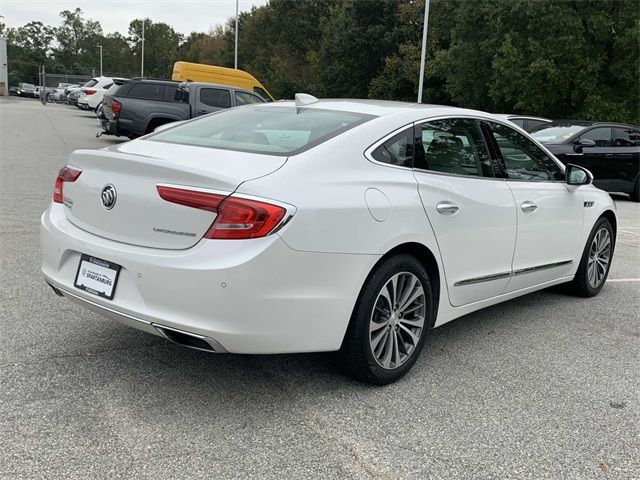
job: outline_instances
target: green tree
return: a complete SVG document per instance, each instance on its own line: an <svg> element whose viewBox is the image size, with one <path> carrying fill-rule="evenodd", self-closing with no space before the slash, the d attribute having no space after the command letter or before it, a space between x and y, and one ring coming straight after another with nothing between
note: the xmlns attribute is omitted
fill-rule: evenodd
<svg viewBox="0 0 640 480"><path fill-rule="evenodd" d="M144 71L145 77L162 78L170 78L173 66L172 62L175 56L175 53L183 39L182 35L178 33L166 23L155 23L146 17L144 26L145 34ZM129 31L130 40L134 45L134 65L140 66L141 62L142 38L142 19L137 19L130 22Z"/></svg>
<svg viewBox="0 0 640 480"><path fill-rule="evenodd" d="M53 49L53 56L57 64L64 65L67 69L79 70L84 69L97 68L99 61L99 52L98 45L102 37L102 29L99 22L92 20L86 20L82 17L83 12L79 7L72 11L66 9L59 14L62 19L62 24L55 28L55 36L58 46Z"/></svg>
<svg viewBox="0 0 640 480"><path fill-rule="evenodd" d="M331 8L328 16L323 21L323 37L318 51L317 73L319 80L318 90L321 95L328 96L362 98L368 96L369 85L371 81L384 67L384 59L397 49L397 45L393 43L396 12L401 3L395 0L371 0L364 2L357 0L342 0Z"/></svg>

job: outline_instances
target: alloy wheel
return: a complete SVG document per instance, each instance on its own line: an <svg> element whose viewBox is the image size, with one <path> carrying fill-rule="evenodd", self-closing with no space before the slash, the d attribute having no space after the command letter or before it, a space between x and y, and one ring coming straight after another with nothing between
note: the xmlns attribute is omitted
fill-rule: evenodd
<svg viewBox="0 0 640 480"><path fill-rule="evenodd" d="M587 268L587 275L590 286L593 288L599 287L604 280L607 272L611 256L611 236L608 229L602 228L598 230L593 239L590 247Z"/></svg>
<svg viewBox="0 0 640 480"><path fill-rule="evenodd" d="M371 352L375 360L383 369L395 369L405 363L416 349L420 340L425 321L425 296L422 284L414 274L407 272L402 272L396 274L387 281L377 296L371 316L369 326L369 340Z"/></svg>

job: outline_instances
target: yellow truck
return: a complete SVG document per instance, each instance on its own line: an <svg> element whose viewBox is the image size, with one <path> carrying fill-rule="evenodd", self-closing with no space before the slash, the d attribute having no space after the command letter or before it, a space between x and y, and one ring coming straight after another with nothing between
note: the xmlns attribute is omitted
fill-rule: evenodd
<svg viewBox="0 0 640 480"><path fill-rule="evenodd" d="M247 72L230 68L210 65L179 61L174 64L172 76L172 80L182 82L187 81L209 83L239 87L256 93L268 101L273 101L274 99L264 86L252 75Z"/></svg>

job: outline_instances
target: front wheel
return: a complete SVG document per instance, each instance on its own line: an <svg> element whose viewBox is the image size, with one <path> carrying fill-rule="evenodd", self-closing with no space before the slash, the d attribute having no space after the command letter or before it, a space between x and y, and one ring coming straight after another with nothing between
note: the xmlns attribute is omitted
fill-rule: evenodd
<svg viewBox="0 0 640 480"><path fill-rule="evenodd" d="M353 377L364 382L377 385L384 385L395 381L408 372L416 361L425 342L432 323L433 297L429 276L423 265L412 255L400 254L384 261L375 268L366 281L358 298L339 356L343 368Z"/></svg>
<svg viewBox="0 0 640 480"><path fill-rule="evenodd" d="M576 274L570 286L573 293L579 296L590 297L597 295L603 287L608 275L610 268L614 250L614 234L610 221L603 217L598 220L593 228L586 245Z"/></svg>

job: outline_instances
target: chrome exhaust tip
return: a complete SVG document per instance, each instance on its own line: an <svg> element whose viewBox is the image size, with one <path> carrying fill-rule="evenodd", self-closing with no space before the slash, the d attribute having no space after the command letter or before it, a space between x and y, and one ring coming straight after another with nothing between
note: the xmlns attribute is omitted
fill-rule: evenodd
<svg viewBox="0 0 640 480"><path fill-rule="evenodd" d="M152 325L163 337L172 342L185 347L197 350L213 353L225 353L226 351L218 342L208 337L168 327L153 323Z"/></svg>
<svg viewBox="0 0 640 480"><path fill-rule="evenodd" d="M62 297L64 296L61 291L50 283L48 282L46 282L51 288L57 296Z"/></svg>

